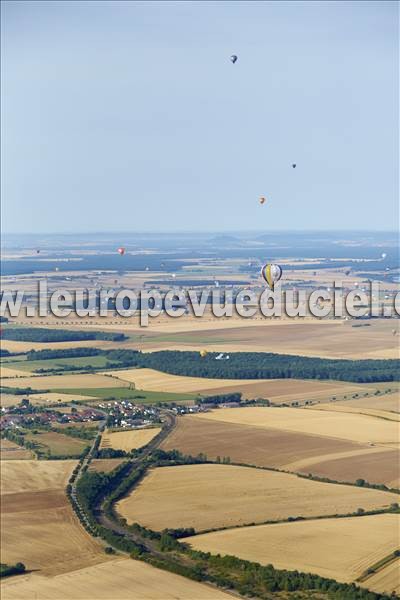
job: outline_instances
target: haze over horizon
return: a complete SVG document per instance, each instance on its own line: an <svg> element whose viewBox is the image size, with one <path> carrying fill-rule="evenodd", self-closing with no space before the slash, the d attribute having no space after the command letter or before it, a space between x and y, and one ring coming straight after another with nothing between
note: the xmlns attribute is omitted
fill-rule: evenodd
<svg viewBox="0 0 400 600"><path fill-rule="evenodd" d="M327 230L395 231L399 223L398 119L398 4L394 2L192 2L43 2L3 1L2 7L2 226L5 232L27 233L142 232L320 231ZM240 57L234 66L228 59L232 52ZM268 198L264 207L258 204L259 195Z"/></svg>

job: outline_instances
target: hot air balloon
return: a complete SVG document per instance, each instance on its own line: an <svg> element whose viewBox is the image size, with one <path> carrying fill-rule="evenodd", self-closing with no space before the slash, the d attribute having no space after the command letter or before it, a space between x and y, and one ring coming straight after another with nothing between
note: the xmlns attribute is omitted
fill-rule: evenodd
<svg viewBox="0 0 400 600"><path fill-rule="evenodd" d="M273 291L275 283L279 281L282 275L282 270L280 266L275 264L265 264L261 270L261 274L264 279Z"/></svg>
<svg viewBox="0 0 400 600"><path fill-rule="evenodd" d="M149 267L147 265L145 268L146 271L149 271Z"/></svg>
<svg viewBox="0 0 400 600"><path fill-rule="evenodd" d="M205 350L201 350L199 353L201 358L205 358L208 354L209 353Z"/></svg>
<svg viewBox="0 0 400 600"><path fill-rule="evenodd" d="M348 276L350 273L351 272L350 269L348 269L345 271L345 275Z"/></svg>
<svg viewBox="0 0 400 600"><path fill-rule="evenodd" d="M230 56L230 60L234 65L238 59L237 55L232 55Z"/></svg>
<svg viewBox="0 0 400 600"><path fill-rule="evenodd" d="M262 206L266 201L266 198L262 196L259 198L259 202Z"/></svg>
<svg viewBox="0 0 400 600"><path fill-rule="evenodd" d="M176 278L176 274L174 272L172 275L172 278Z"/></svg>
<svg viewBox="0 0 400 600"><path fill-rule="evenodd" d="M121 256L125 254L125 248L123 247L119 247L117 250L117 251Z"/></svg>
<svg viewBox="0 0 400 600"><path fill-rule="evenodd" d="M292 166L293 169L295 169L297 165L295 164L297 163L293 163Z"/></svg>
<svg viewBox="0 0 400 600"><path fill-rule="evenodd" d="M38 255L40 253L40 249L37 249L36 252Z"/></svg>
<svg viewBox="0 0 400 600"><path fill-rule="evenodd" d="M382 259L384 259L388 256L387 255L386 253L382 253L381 256Z"/></svg>
<svg viewBox="0 0 400 600"><path fill-rule="evenodd" d="M59 271L59 267L55 267L55 271L58 272Z"/></svg>

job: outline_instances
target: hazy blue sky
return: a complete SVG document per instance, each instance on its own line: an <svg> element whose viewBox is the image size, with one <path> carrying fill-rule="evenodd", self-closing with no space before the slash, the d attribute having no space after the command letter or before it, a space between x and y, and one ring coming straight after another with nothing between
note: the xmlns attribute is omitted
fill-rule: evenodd
<svg viewBox="0 0 400 600"><path fill-rule="evenodd" d="M394 2L142 2L116 1L20 2L13 0L2 4L3 45L2 50L2 197L4 230L18 232L136 230L325 229L395 229L398 225L398 4ZM269 198L266 206L257 205L260 194ZM234 66L228 60L233 52L240 57Z"/></svg>

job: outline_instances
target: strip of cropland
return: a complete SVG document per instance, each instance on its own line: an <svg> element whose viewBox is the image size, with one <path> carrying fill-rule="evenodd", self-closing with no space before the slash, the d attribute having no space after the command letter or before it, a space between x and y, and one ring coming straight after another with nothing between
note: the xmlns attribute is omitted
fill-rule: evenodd
<svg viewBox="0 0 400 600"><path fill-rule="evenodd" d="M111 448L117 450L122 450L128 452L134 449L141 448L151 441L161 430L161 428L156 427L152 428L138 430L120 431L107 431L103 433L100 445L100 449Z"/></svg>
<svg viewBox="0 0 400 600"><path fill-rule="evenodd" d="M382 358L398 358L398 347L396 339L391 330L398 327L398 321L394 319L378 319L371 321L369 327L352 327L352 322L345 322L326 320L317 322L313 319L300 321L295 319L265 320L255 320L251 322L241 319L217 319L199 322L187 318L174 320L170 323L161 324L151 323L150 331L140 345L146 352L160 349L193 350L204 348L213 352L250 352L254 351L328 358L353 359Z"/></svg>
<svg viewBox="0 0 400 600"><path fill-rule="evenodd" d="M201 419L196 416L187 415L178 418L176 427L162 444L162 449L171 450L175 448L186 454L195 456L202 452L206 454L212 461L219 457L229 456L232 462L236 463L290 470L302 469L308 473L307 465L338 457L350 457L361 453L366 455L367 461L378 452L389 453L393 450L325 436L280 430L237 423L229 423L221 420ZM390 470L389 481L396 476L396 465L389 460ZM375 481L373 477L367 481Z"/></svg>
<svg viewBox="0 0 400 600"><path fill-rule="evenodd" d="M234 392L241 392L244 398L268 398L274 403L292 402L304 399L315 400L347 395L369 391L368 386L340 382L292 379L264 379L255 381L250 379L218 379L175 375L147 368L134 368L105 373L127 382L133 383L136 388L160 392L179 393L198 393L205 395Z"/></svg>
<svg viewBox="0 0 400 600"><path fill-rule="evenodd" d="M300 433L312 435L319 435L353 442L382 444L398 448L399 442L399 426L397 422L364 415L324 411L309 409L305 410L293 408L261 407L252 407L250 408L230 408L203 413L195 416L195 418L226 422Z"/></svg>
<svg viewBox="0 0 400 600"><path fill-rule="evenodd" d="M24 563L27 569L38 570L41 574L54 575L101 562L107 559L99 542L90 537L80 525L74 515L64 492L64 488L75 465L75 461L46 461L14 460L2 462L2 560L9 564Z"/></svg>
<svg viewBox="0 0 400 600"><path fill-rule="evenodd" d="M144 563L125 558L120 558L112 561L76 570L72 573L68 573L46 578L33 574L2 582L1 587L3 600L21 600L21 598L40 598L44 600L59 600L64 597L68 589L68 600L128 600L227 600L232 599L232 595L216 588L158 569Z"/></svg>
<svg viewBox="0 0 400 600"><path fill-rule="evenodd" d="M398 501L398 494L350 486L317 482L289 474L239 466L219 464L199 464L152 469L135 490L117 503L117 511L131 523L136 522L159 532L169 527L177 529L192 527L197 531L255 523L284 520L291 518L341 514L351 514L361 507L365 510L385 509Z"/></svg>
<svg viewBox="0 0 400 600"><path fill-rule="evenodd" d="M275 524L220 531L192 537L185 540L197 549L215 554L232 555L263 564L272 564L277 568L315 573L344 582L353 582L370 566L396 550L398 546L398 529L400 525L400 515L392 514L379 515Z"/></svg>

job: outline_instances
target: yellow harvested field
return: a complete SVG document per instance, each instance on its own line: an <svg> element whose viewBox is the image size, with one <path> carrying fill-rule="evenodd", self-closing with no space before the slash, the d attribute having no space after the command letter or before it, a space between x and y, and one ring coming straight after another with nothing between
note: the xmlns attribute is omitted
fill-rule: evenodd
<svg viewBox="0 0 400 600"><path fill-rule="evenodd" d="M360 477L371 483L382 484L396 488L400 486L399 475L400 458L398 449L391 448L384 445L361 444L342 439L239 424L200 418L194 415L187 415L178 418L176 426L160 446L166 450L178 449L185 454L196 455L203 451L210 458L215 460L217 456L229 456L232 462L251 465L278 468L293 472L308 473L338 481L354 482Z"/></svg>
<svg viewBox="0 0 400 600"><path fill-rule="evenodd" d="M1 393L0 396L0 407L5 407L5 408L19 404L21 400L21 396L10 394Z"/></svg>
<svg viewBox="0 0 400 600"><path fill-rule="evenodd" d="M366 408L390 412L400 413L400 392L397 391L390 394L369 397L344 401L340 401L335 404L345 407L349 407L362 409L366 409ZM379 383L375 385L379 387Z"/></svg>
<svg viewBox="0 0 400 600"><path fill-rule="evenodd" d="M3 384L4 385L8 385L6 380L9 378L23 378L27 376L27 375L31 376L35 376L34 374L26 372L13 368L9 368L5 366L1 365L0 366L0 377L5 380Z"/></svg>
<svg viewBox="0 0 400 600"><path fill-rule="evenodd" d="M194 418L220 421L288 431L347 440L355 442L384 444L398 447L400 443L400 430L397 422L356 414L341 413L333 411L323 411L310 409L306 410L293 408L259 407L251 408L237 408L221 409L195 415Z"/></svg>
<svg viewBox="0 0 400 600"><path fill-rule="evenodd" d="M35 598L42 600L104 600L225 600L233 599L231 595L220 590L165 571L157 569L143 562L135 561L127 558L113 560L54 577L42 577L36 574L5 579L1 584L1 590L2 600L17 600Z"/></svg>
<svg viewBox="0 0 400 600"><path fill-rule="evenodd" d="M101 545L86 533L73 513L64 491L69 476L76 462L72 461L15 461L2 462L2 488L1 503L2 559L5 563L14 564L19 561L24 563L28 569L33 569L47 575L53 575L70 571L78 568L107 560Z"/></svg>
<svg viewBox="0 0 400 600"><path fill-rule="evenodd" d="M220 387L245 384L249 384L249 380L235 380L229 379L219 380L196 377L188 377L172 375L155 370L146 368L140 369L136 369L121 370L111 373L120 379L128 382L135 383L136 389L144 389L152 391L173 392L195 392L207 389L218 384Z"/></svg>
<svg viewBox="0 0 400 600"><path fill-rule="evenodd" d="M242 319L235 318L221 319L196 319L186 317L181 319L151 321L149 329L152 334L156 331L164 335L168 334L168 341L160 337L160 341L149 339L144 347L152 350L164 348L182 350L198 350L202 348L216 352L255 351L332 358L362 359L371 358L399 358L398 340L392 334L392 328L398 328L398 320L374 320L369 327L352 327L352 321L317 320L312 318L302 320L290 319L269 320L264 318Z"/></svg>
<svg viewBox="0 0 400 600"><path fill-rule="evenodd" d="M202 319L187 315L179 319L173 319L163 316L149 320L149 327L145 337L140 343L135 342L133 346L143 350L171 349L182 350L198 350L202 348L212 351L259 351L333 358L361 359L366 358L399 358L398 340L391 333L393 329L398 327L398 321L394 319L377 319L370 323L370 327L352 327L352 321L318 320L314 318L292 319L283 317L275 320L263 318L244 319L236 315L230 318L216 318L207 311ZM15 342L4 340L3 347L11 351L26 351L31 349L80 347L78 346L115 347L115 343L97 340L77 342L39 343ZM121 332L121 322L111 318L87 321L76 319L66 319L58 324L70 329L88 330L99 329ZM124 321L123 332L130 334L144 334L137 317ZM54 327L55 319L51 316L36 322L29 320L30 325ZM132 340L123 342L124 347L132 347ZM299 277L300 272L296 270L295 275Z"/></svg>
<svg viewBox="0 0 400 600"><path fill-rule="evenodd" d="M113 432L107 431L103 434L100 446L101 449L106 448L112 448L116 450L123 450L128 452L134 449L140 448L150 442L161 430L161 428L150 428L148 429L132 430Z"/></svg>
<svg viewBox="0 0 400 600"><path fill-rule="evenodd" d="M103 472L107 473L111 471L125 460L122 458L116 458L112 459L96 459L92 460L89 467L89 471Z"/></svg>
<svg viewBox="0 0 400 600"><path fill-rule="evenodd" d="M52 405L60 402L64 403L68 402L72 402L76 400L86 400L93 401L93 397L76 394L73 395L69 394L47 392L49 393L27 394L23 396L10 394L0 394L0 407L6 407L14 406L20 403L21 399L25 397L29 397L30 404L34 406L43 405ZM64 407L65 412L68 412L67 407ZM20 382L22 388L22 382Z"/></svg>
<svg viewBox="0 0 400 600"><path fill-rule="evenodd" d="M364 479L370 483L383 484L390 488L400 488L400 453L398 449L381 447L375 447L370 448L370 452L362 452L339 456L321 457L319 461L303 461L303 464L295 463L287 466L287 469L307 474L309 473L321 477L327 477L333 480L349 482L354 482L360 478Z"/></svg>
<svg viewBox="0 0 400 600"><path fill-rule="evenodd" d="M377 447L372 447L334 438L290 432L207 419L201 419L191 415L187 415L178 418L176 426L160 446L166 450L177 449L184 453L195 456L201 452L215 460L217 456L230 456L232 462L268 467L278 467L282 469L290 469L293 463L300 461L301 465L316 462L333 457L350 455L361 452L370 453L376 451Z"/></svg>
<svg viewBox="0 0 400 600"><path fill-rule="evenodd" d="M18 445L13 442L3 438L0 441L0 460L23 460L32 459L33 457L32 453L28 450Z"/></svg>
<svg viewBox="0 0 400 600"><path fill-rule="evenodd" d="M400 594L400 557L398 559L392 562L385 567L374 574L362 583L362 586L378 593L383 593L390 594L393 592Z"/></svg>
<svg viewBox="0 0 400 600"><path fill-rule="evenodd" d="M29 387L42 390L44 389L93 388L102 388L127 387L128 384L120 381L119 379L99 374L67 374L65 375L17 377L4 379L2 384L11 387Z"/></svg>
<svg viewBox="0 0 400 600"><path fill-rule="evenodd" d="M286 519L291 516L311 516L350 513L362 506L365 510L389 505L398 501L398 496L392 493L335 484L322 483L308 480L295 475L252 468L229 465L202 464L173 467L154 468L131 494L117 502L117 511L130 522L135 522L159 531L165 528L194 527L197 531L217 527L227 527L255 522Z"/></svg>
<svg viewBox="0 0 400 600"><path fill-rule="evenodd" d="M346 406L345 403L340 404L333 402L332 403L322 404L313 407L313 410L324 410L329 411L346 413L353 414L359 414L368 416L381 418L394 421L400 421L400 414L393 412L392 413L381 409L369 408L358 407L349 405L350 406Z"/></svg>
<svg viewBox="0 0 400 600"><path fill-rule="evenodd" d="M331 519L257 526L216 532L192 537L185 540L196 549L206 552L235 555L241 558L263 564L272 564L276 568L314 573L343 582L352 582L368 568L398 548L398 533L400 525L400 515L390 514L336 519Z"/></svg>
<svg viewBox="0 0 400 600"><path fill-rule="evenodd" d="M141 369L131 369L108 373L127 382L134 383L137 389L176 393L192 393L197 392L214 394L232 391L242 392L245 398L263 397L271 399L277 403L307 399L324 398L337 394L343 394L364 391L363 386L341 382L326 382L306 380L286 379L267 380L223 379L216 379L197 377L189 377L173 375L146 368Z"/></svg>
<svg viewBox="0 0 400 600"><path fill-rule="evenodd" d="M13 494L34 491L41 491L59 489L63 489L66 485L74 467L77 461L71 460L44 461L30 460L32 461L23 460L2 464L1 471L1 490L2 494Z"/></svg>

